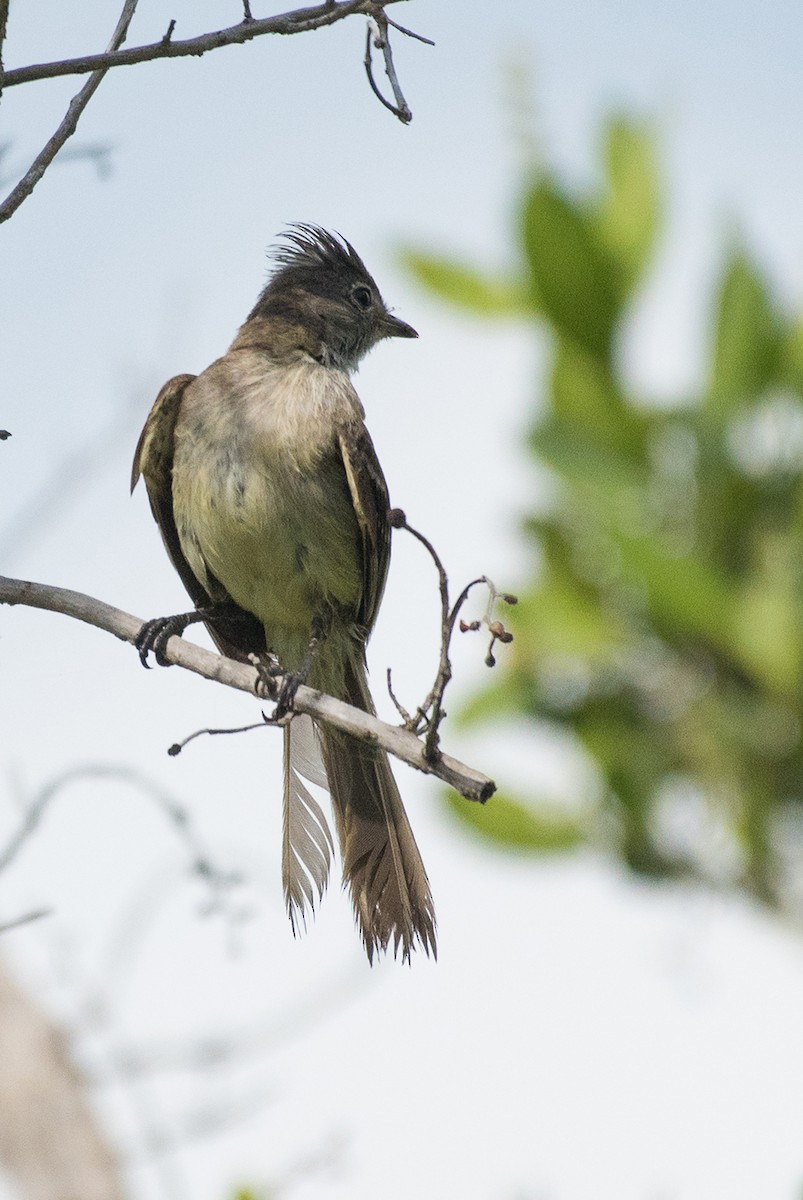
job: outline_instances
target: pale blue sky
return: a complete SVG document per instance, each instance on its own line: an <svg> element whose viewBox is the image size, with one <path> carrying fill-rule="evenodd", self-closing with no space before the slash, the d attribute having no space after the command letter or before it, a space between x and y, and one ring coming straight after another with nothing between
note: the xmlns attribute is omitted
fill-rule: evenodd
<svg viewBox="0 0 803 1200"><path fill-rule="evenodd" d="M390 303L421 332L419 342L380 347L357 378L393 497L439 546L455 583L486 571L510 587L525 567L513 520L537 489L517 441L536 391L541 349L528 329L481 325L445 312L415 290L396 265L393 246L410 239L496 263L508 259L519 158L505 65L526 63L543 151L579 184L590 177L598 126L613 105L656 118L668 185L668 232L627 346L629 368L642 387L666 396L690 388L701 370L703 319L726 233L739 227L789 297L803 297L803 7L799 4L518 1L495 6L414 0L392 14L438 43L434 49L397 38L397 64L415 120L405 129L372 99L362 74L363 23L110 74L86 114L78 137L113 144L114 175L101 183L86 163L56 166L0 235L0 423L14 434L0 449L0 538L6 571L88 591L144 616L184 607L183 592L163 553L143 495L127 498L128 468L139 428L158 388L171 374L201 369L226 347L264 280L266 246L288 220L311 220L340 229L361 251ZM114 1029L85 1035L81 1052L94 1064L124 1039L160 1043L285 1013L346 974L353 999L302 1036L211 1087L179 1073L146 1083L138 1101L164 1127L201 1102L269 1089L273 1104L226 1134L192 1143L160 1166L138 1160L131 1178L143 1200L220 1200L237 1181L268 1179L336 1133L345 1137L339 1168L296 1188L298 1200L443 1200L794 1200L803 1182L802 944L744 906L637 884L595 856L539 862L494 857L470 843L438 813L435 787L399 767L399 778L433 884L440 921L441 962L367 969L336 885L308 937L293 944L279 903L279 753L267 739L200 743L173 762L163 748L197 726L242 722L254 706L171 672L145 674L125 647L61 618L17 611L0 614L1 829L13 827L12 768L28 789L75 764L100 760L137 766L182 797L223 862L254 875L253 918L234 958L218 922L197 920L198 886L178 888L112 994ZM157 813L122 788L98 785L66 794L5 884L2 918L28 905L53 904L56 916L5 944L56 1010L75 1018L88 988L109 980L109 940L154 873L180 871L184 860ZM434 665L434 582L415 548L400 542L371 656L376 690L388 664L411 703L427 690ZM112 3L12 0L6 65L101 48L117 19ZM548 741L469 739L450 733L450 747L499 777L534 776L548 793L570 797L586 778ZM49 135L76 81L10 90L0 106L0 138L22 159ZM48 528L11 540L38 489L69 455L105 426L114 432L104 462L81 487L54 498ZM175 16L178 37L238 19L238 3L143 2L129 42L154 40ZM129 1092L99 1092L123 1146L140 1145L142 1126ZM457 650L457 690L481 676L480 650L463 641ZM53 965L74 957L72 975Z"/></svg>

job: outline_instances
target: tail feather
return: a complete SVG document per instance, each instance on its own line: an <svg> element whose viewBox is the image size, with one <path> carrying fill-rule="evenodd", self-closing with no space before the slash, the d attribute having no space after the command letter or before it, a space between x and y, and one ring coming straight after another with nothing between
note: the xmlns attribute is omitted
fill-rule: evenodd
<svg viewBox="0 0 803 1200"><path fill-rule="evenodd" d="M282 871L285 900L293 931L306 924L307 911L314 910L316 890L320 901L327 884L334 847L326 817L302 779L302 775L314 783L326 784L326 774L317 746L317 736L309 717L297 716L284 728L284 789Z"/></svg>
<svg viewBox="0 0 803 1200"><path fill-rule="evenodd" d="M348 885L369 960L392 943L395 955L401 946L402 960L408 960L417 943L427 952L437 957L434 908L426 872L407 817L386 753L325 728L321 733L324 756L342 857L344 882ZM352 661L346 664L344 700L372 713L373 709L363 665Z"/></svg>

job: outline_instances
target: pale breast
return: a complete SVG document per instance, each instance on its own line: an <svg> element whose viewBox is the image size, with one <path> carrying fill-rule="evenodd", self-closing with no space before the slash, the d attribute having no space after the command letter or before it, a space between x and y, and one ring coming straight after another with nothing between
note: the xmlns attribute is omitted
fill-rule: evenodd
<svg viewBox="0 0 803 1200"><path fill-rule="evenodd" d="M185 393L176 430L173 475L174 514L183 552L195 572L214 595L210 572L237 603L260 618L268 629L279 626L308 629L313 617L326 602L357 609L363 578L358 528L346 477L337 447L337 428L362 417L361 405L346 375L307 361L278 368L256 350L232 352L195 380Z"/></svg>

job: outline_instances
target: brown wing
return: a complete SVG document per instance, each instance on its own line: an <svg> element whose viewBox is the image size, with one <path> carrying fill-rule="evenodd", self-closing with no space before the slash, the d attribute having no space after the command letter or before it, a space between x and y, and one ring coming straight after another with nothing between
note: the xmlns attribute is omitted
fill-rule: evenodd
<svg viewBox="0 0 803 1200"><path fill-rule="evenodd" d="M384 590L390 559L390 531L388 521L389 499L387 485L370 436L364 425L355 423L344 428L339 435L340 450L352 499L360 530L362 546L363 590L358 619L368 632L373 627Z"/></svg>
<svg viewBox="0 0 803 1200"><path fill-rule="evenodd" d="M225 606L227 613L206 626L221 652L226 656L244 660L249 652L259 652L265 649L264 629L256 618L238 607L221 586L213 598L195 575L182 551L173 513L172 478L175 427L185 389L197 377L186 374L177 376L167 382L159 393L140 436L133 462L131 481L132 492L141 474L144 479L152 511L170 559L197 609Z"/></svg>

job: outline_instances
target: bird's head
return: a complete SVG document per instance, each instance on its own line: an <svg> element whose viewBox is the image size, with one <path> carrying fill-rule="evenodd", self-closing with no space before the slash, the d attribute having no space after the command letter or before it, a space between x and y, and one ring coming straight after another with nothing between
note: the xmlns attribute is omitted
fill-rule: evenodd
<svg viewBox="0 0 803 1200"><path fill-rule="evenodd" d="M417 338L416 330L389 312L372 277L354 248L343 238L312 225L300 224L291 227L272 256L275 266L272 276L249 316L245 329L250 322L268 323L287 348L305 351L328 365L353 370L365 354L380 340L390 337Z"/></svg>

